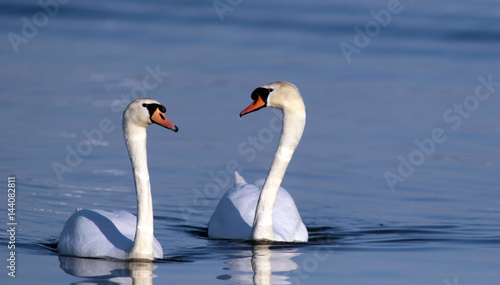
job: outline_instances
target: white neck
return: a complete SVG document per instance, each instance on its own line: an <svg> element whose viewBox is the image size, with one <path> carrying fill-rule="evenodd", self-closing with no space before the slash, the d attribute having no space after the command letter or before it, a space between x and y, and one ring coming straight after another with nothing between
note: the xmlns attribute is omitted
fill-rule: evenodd
<svg viewBox="0 0 500 285"><path fill-rule="evenodd" d="M306 118L305 107L301 98L299 97L300 100L295 100L290 104L283 106L283 127L278 147L275 154L272 164L260 195L255 215L252 236L252 240L275 240L275 235L273 229L273 217L274 207L279 189L281 183L288 165L297 146L301 138L304 129Z"/></svg>
<svg viewBox="0 0 500 285"><path fill-rule="evenodd" d="M134 176L137 199L137 225L134 243L129 255L129 259L141 259L154 260L154 255L153 250L154 236L153 213L151 191L147 162L146 141L146 128L132 124L125 123L123 127L127 146L132 165Z"/></svg>

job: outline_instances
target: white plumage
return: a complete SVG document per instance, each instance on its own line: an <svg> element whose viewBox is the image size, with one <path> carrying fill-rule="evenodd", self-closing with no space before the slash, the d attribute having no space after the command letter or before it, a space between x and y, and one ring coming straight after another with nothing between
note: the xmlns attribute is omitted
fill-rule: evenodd
<svg viewBox="0 0 500 285"><path fill-rule="evenodd" d="M58 248L60 254L64 255L84 257L97 257L123 259L128 259L129 254L132 247L135 236L137 220L137 216L125 211L107 211L95 209L84 209L76 212L68 219L59 239ZM153 246L154 254L154 258L163 258L163 249L155 237Z"/></svg>
<svg viewBox="0 0 500 285"><path fill-rule="evenodd" d="M293 84L285 82L275 82L255 89L252 95L253 103L240 113L241 116L268 106L283 110L283 128L278 147L266 180L260 180L253 184L248 184L236 171L235 176L235 186L227 191L218 204L209 222L208 229L209 237L214 238L300 242L306 242L308 238L308 232L301 218L293 199L287 191L280 186L287 167L300 140L304 129L306 117L305 107L299 92Z"/></svg>
<svg viewBox="0 0 500 285"><path fill-rule="evenodd" d="M209 225L209 236L213 238L252 240L252 227L258 200L265 181L264 179L257 180L254 184L238 183L238 179L235 179L235 185L224 194L212 216ZM273 214L273 230L275 234L275 241L308 241L308 233L297 209L294 201L286 189L280 187L277 196ZM235 176L239 176L239 173L235 172Z"/></svg>
<svg viewBox="0 0 500 285"><path fill-rule="evenodd" d="M58 246L58 252L62 255L83 257L151 260L164 257L161 245L154 236L153 214L151 190L147 163L146 140L146 128L151 124L155 123L167 128L177 131L177 127L168 120L165 115L166 108L154 99L141 98L130 103L123 115L123 130L126 143L133 170L137 199L137 217L125 211L81 210L74 213L67 221L60 235Z"/></svg>

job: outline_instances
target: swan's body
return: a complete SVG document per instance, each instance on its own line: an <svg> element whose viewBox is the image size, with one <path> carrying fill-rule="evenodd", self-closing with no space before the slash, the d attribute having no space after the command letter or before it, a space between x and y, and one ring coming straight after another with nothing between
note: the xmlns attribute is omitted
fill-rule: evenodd
<svg viewBox="0 0 500 285"><path fill-rule="evenodd" d="M93 257L123 259L129 259L129 254L135 239L137 217L129 212L123 211L114 211L110 212L96 209L84 209L76 212L68 219L61 235L58 245L59 254L82 257ZM163 251L159 242L154 237L154 243L153 248L154 254L154 258L163 258Z"/></svg>
<svg viewBox="0 0 500 285"><path fill-rule="evenodd" d="M67 221L60 235L58 250L61 255L66 255L82 257L127 259L139 259L150 260L163 257L163 251L161 246L154 236L152 200L147 163L146 142L146 128L154 122L177 132L178 128L165 117L166 108L155 100L142 98L134 101L128 106L123 115L123 130L133 170L137 197L137 217L125 211L81 210L74 213Z"/></svg>
<svg viewBox="0 0 500 285"><path fill-rule="evenodd" d="M252 240L252 226L254 221L257 204L265 181L264 179L257 180L254 184L238 183L238 178L236 178L234 187L230 188L221 199L216 210L212 216L209 225L209 237L214 238L235 239ZM273 214L273 223L274 241L307 241L308 237L307 229L302 221L293 199L286 189L280 187L277 196ZM239 177L238 172L234 176Z"/></svg>
<svg viewBox="0 0 500 285"><path fill-rule="evenodd" d="M303 133L306 118L305 107L298 89L292 84L285 82L276 82L256 89L252 94L253 103L239 114L241 116L268 106L283 110L283 128L278 147L266 180L257 181L255 185L247 184L239 174L235 172L235 186L227 191L220 201L209 222L208 231L209 237L214 238L279 241L294 242L306 242L308 238L307 229L302 221L293 199L285 189L280 186L288 165Z"/></svg>

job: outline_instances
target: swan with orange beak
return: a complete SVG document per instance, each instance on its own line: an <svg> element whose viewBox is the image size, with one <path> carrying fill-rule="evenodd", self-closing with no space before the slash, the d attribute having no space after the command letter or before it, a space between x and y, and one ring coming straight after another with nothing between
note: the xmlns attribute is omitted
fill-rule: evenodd
<svg viewBox="0 0 500 285"><path fill-rule="evenodd" d="M236 171L235 176L235 186L228 190L220 200L209 222L208 233L210 238L240 239L260 241L306 242L308 238L308 232L301 218L294 201L290 194L280 186L289 163L302 135L305 126L306 116L305 106L298 89L291 83L279 81L256 88L251 95L253 102L240 113L240 117L266 107L272 107L283 111L283 126L278 147L266 179L258 181L254 184L248 184Z"/></svg>

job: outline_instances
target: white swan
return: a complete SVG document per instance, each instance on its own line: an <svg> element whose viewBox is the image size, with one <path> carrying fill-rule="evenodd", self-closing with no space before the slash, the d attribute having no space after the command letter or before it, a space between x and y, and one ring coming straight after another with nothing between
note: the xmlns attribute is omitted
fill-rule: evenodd
<svg viewBox="0 0 500 285"><path fill-rule="evenodd" d="M240 113L241 116L268 106L283 110L283 127L278 147L266 179L257 181L255 185L247 183L236 171L235 176L235 186L227 191L221 199L209 222L208 231L209 237L214 238L300 242L306 242L308 238L308 233L297 209L293 199L287 191L280 186L287 167L300 140L304 129L306 118L305 106L298 90L293 84L285 82L274 82L254 90L251 96L254 102Z"/></svg>
<svg viewBox="0 0 500 285"><path fill-rule="evenodd" d="M153 215L151 191L147 162L146 141L146 129L152 122L177 132L178 128L165 117L166 108L157 101L152 99L141 98L130 103L123 115L123 131L129 155L132 165L137 196L137 217L125 211L81 210L74 213L67 221L61 233L57 247L60 254L65 255L83 257L129 259L150 260L163 257L163 249L154 236L153 229Z"/></svg>

